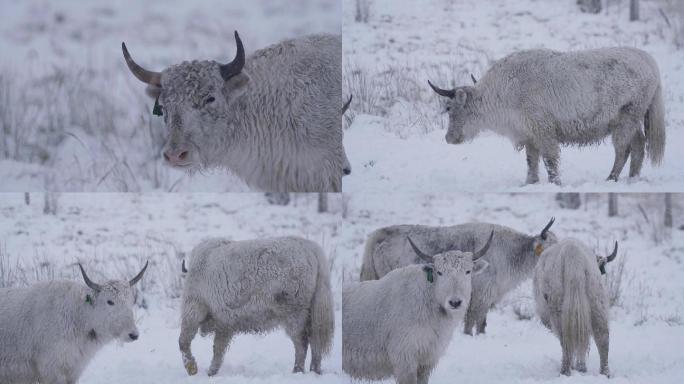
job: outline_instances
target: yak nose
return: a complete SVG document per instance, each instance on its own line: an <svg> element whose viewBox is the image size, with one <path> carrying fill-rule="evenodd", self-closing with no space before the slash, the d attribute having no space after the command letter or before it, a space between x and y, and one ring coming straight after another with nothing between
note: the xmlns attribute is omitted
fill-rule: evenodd
<svg viewBox="0 0 684 384"><path fill-rule="evenodd" d="M345 175L347 175L351 174L351 168L344 168L343 171Z"/></svg>
<svg viewBox="0 0 684 384"><path fill-rule="evenodd" d="M128 336L131 340L137 340L139 336L137 333L129 333Z"/></svg>
<svg viewBox="0 0 684 384"><path fill-rule="evenodd" d="M173 149L169 148L163 151L163 156L166 161L172 165L181 165L187 160L189 155L189 151L185 148L184 147Z"/></svg>
<svg viewBox="0 0 684 384"><path fill-rule="evenodd" d="M462 300L458 299L456 300L449 300L449 304L453 309L457 309L461 306L462 302Z"/></svg>

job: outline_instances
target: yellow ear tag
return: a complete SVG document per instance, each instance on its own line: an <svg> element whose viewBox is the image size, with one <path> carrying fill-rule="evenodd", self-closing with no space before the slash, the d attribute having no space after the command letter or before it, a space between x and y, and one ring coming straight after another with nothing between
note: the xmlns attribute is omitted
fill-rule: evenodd
<svg viewBox="0 0 684 384"><path fill-rule="evenodd" d="M542 244L537 244L534 251L536 256L541 256L539 255L543 252L543 248Z"/></svg>

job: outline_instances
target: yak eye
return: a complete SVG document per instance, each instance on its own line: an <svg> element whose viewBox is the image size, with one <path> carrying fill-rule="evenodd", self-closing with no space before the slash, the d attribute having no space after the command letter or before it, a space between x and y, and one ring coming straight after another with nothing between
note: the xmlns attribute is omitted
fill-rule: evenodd
<svg viewBox="0 0 684 384"><path fill-rule="evenodd" d="M446 109L447 112L450 111L451 107L449 106L447 106Z"/></svg>
<svg viewBox="0 0 684 384"><path fill-rule="evenodd" d="M468 270L464 273L467 275L471 273L471 272L472 271Z"/></svg>
<svg viewBox="0 0 684 384"><path fill-rule="evenodd" d="M113 304L115 303L111 300L107 300L107 304L111 306L115 305Z"/></svg>
<svg viewBox="0 0 684 384"><path fill-rule="evenodd" d="M437 274L441 276L442 274L443 273L438 271Z"/></svg>
<svg viewBox="0 0 684 384"><path fill-rule="evenodd" d="M215 98L212 96L210 96L210 97L206 99L205 104L207 104L211 103L215 101Z"/></svg>

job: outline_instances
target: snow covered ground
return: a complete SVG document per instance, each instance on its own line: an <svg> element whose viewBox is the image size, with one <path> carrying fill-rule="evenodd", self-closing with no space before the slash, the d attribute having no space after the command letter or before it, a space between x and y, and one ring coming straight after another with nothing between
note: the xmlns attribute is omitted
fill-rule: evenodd
<svg viewBox="0 0 684 384"><path fill-rule="evenodd" d="M558 209L552 194L526 194L497 194L376 194L351 194L348 204L349 216L338 243L338 251L344 266L345 281L358 280L365 237L374 229L393 224L451 225L471 221L495 222L529 233L538 233L552 215L557 218L552 229L558 237L575 237L585 242L599 253L609 254L614 240L620 241L618 259L607 266L609 286L614 286L618 276L622 277L621 289L610 289L612 298L619 291L615 306L611 310L611 340L609 361L613 377L609 381L598 373L598 355L593 344L588 359L588 371L585 375L574 372L570 378L559 375L561 351L559 341L535 318L531 279L508 295L489 313L487 334L471 337L457 332L433 374L430 383L597 383L602 382L625 383L680 383L684 373L684 284L684 238L682 228L669 230L663 227L663 195L620 195L618 199L620 215L613 218L607 218L607 194L592 194L583 196L583 206L578 210ZM683 225L684 195L674 195L675 228ZM529 320L519 320L519 315L533 317ZM624 268L622 274L618 274L621 264Z"/></svg>
<svg viewBox="0 0 684 384"><path fill-rule="evenodd" d="M233 383L338 383L343 381L341 374L341 313L340 290L342 274L336 243L340 227L341 195L330 195L330 213L316 213L316 195L295 196L288 207L268 205L262 194L64 194L57 197L57 215L43 215L43 195L31 194L31 205L25 205L23 194L0 194L0 286L23 286L39 280L62 279L81 281L75 261L84 262L91 278L96 281L108 278L130 278L146 259L151 265L140 285L136 315L141 337L138 341L121 345L111 344L98 353L81 378L81 383ZM282 330L263 336L244 335L236 337L227 352L224 365L215 378L205 377L212 351L212 338L196 337L192 347L200 369L198 377L187 377L178 351L179 319L179 296L182 285L179 261L203 238L221 236L237 239L261 238L279 235L298 235L320 243L329 258L337 319L333 351L323 362L324 375L291 373L294 360L294 347Z"/></svg>
<svg viewBox="0 0 684 384"><path fill-rule="evenodd" d="M354 172L345 179L344 192L415 191L444 192L467 191L588 191L684 191L684 161L681 154L684 149L684 49L676 50L676 43L684 37L684 15L679 16L669 6L678 2L665 0L641 0L641 21L629 22L627 1L609 1L609 6L599 15L580 14L575 1L565 0L434 0L412 1L377 0L344 0L343 17L344 95L352 94L355 98L346 117L345 145ZM618 184L605 181L612 166L614 154L610 138L598 146L562 149L560 171L565 186L559 187L546 182L546 173L542 166L539 185L525 186L526 164L524 153L516 151L508 140L489 132L484 132L472 142L456 146L446 144L444 138L448 120L439 97L427 85L427 79L444 88L471 84L470 74L480 78L494 61L521 49L546 48L564 51L603 47L628 46L640 48L654 56L660 67L666 109L667 143L662 167L653 167L646 160L640 180L628 180L625 170ZM368 15L368 22L356 22L357 4L368 4L362 13Z"/></svg>
<svg viewBox="0 0 684 384"><path fill-rule="evenodd" d="M140 286L137 314L141 339L124 345L111 344L100 352L84 372L81 383L178 383L201 382L244 383L344 383L351 381L341 371L341 285L358 279L364 242L371 231L383 226L404 223L447 225L471 221L497 222L529 233L537 233L553 215L556 219L553 230L559 237L577 237L602 254L609 252L615 239L620 242L619 258L608 266L610 292L616 303L611 312L611 383L678 383L684 372L684 237L684 195L673 195L674 230L663 227L663 194L619 194L619 216L608 219L606 194L584 194L580 210L559 209L552 194L362 194L330 195L330 213L316 213L316 195L294 195L289 207L268 205L261 194L57 194L57 215L43 214L43 194L33 193L27 206L23 194L0 194L0 286L29 284L36 281L57 278L81 281L74 263L84 261L93 280L132 276L147 259L152 263ZM200 376L190 378L185 374L177 347L179 294L182 286L178 263L202 238L218 236L243 239L289 234L302 236L320 243L330 260L337 324L333 353L324 361L324 375L292 375L293 347L282 331L261 337L246 335L235 338L217 378L204 377L211 357L211 339L197 337L192 345L200 367ZM559 377L560 349L558 341L535 319L530 280L508 295L489 315L487 335L467 337L457 332L430 383L553 382L605 382L598 372L598 356L592 346L587 375L576 374L570 379Z"/></svg>
<svg viewBox="0 0 684 384"><path fill-rule="evenodd" d="M339 0L260 0L244 1L120 0L116 1L98 0L28 0L24 1L0 0L0 123L3 128L0 144L0 191L203 191L245 191L249 188L238 178L225 172L212 172L191 177L163 165L160 154L164 138L163 119L150 115L153 103L144 93L144 85L134 78L126 67L121 50L121 42L125 41L135 60L149 69L160 70L172 64L194 59L232 60L235 54L234 29L239 31L247 54L284 39L318 32L341 33L341 4Z"/></svg>

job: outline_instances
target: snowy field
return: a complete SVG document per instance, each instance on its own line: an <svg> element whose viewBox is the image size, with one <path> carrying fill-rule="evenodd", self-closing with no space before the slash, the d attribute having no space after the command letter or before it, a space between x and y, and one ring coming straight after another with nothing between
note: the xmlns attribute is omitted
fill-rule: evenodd
<svg viewBox="0 0 684 384"><path fill-rule="evenodd" d="M318 32L341 33L341 4L339 0L269 0L235 1L209 0L198 1L166 0L137 1L77 0L0 0L0 138L0 190L7 191L216 191L245 191L249 188L235 176L219 171L189 177L162 164L160 152L165 138L162 119L151 114L153 103L144 93L144 85L133 77L126 66L121 51L121 42L125 41L134 59L147 68L159 71L170 65L193 59L209 59L227 62L235 56L234 30L238 30L248 54L284 39Z"/></svg>
<svg viewBox="0 0 684 384"><path fill-rule="evenodd" d="M330 213L317 214L316 195L294 196L289 206L270 206L261 194L64 194L57 196L57 215L43 214L43 195L32 193L30 206L25 204L23 194L0 194L0 286L24 286L41 280L64 279L82 282L75 262L84 262L90 277L96 281L112 278L131 278L148 259L151 265L138 286L136 317L141 336L138 341L121 345L114 342L99 352L81 377L81 383L238 383L344 383L341 371L341 311L340 292L342 273L336 242L339 236L342 200L340 195L330 195ZM294 347L282 330L263 336L244 335L236 337L227 352L224 364L216 377L208 378L206 372L211 359L213 338L196 337L192 346L200 371L196 377L187 377L178 348L180 295L182 284L180 262L202 238L221 236L239 240L269 237L279 235L298 235L319 243L330 260L337 326L332 353L322 361L323 375L291 373L294 360Z"/></svg>
<svg viewBox="0 0 684 384"><path fill-rule="evenodd" d="M364 242L368 234L379 227L396 224L451 225L471 221L494 222L531 234L539 232L552 215L557 218L552 230L559 237L575 237L585 242L598 253L609 254L615 240L619 241L618 258L607 267L610 298L616 303L611 309L609 362L613 377L609 381L599 374L598 354L593 343L588 358L588 372L584 374L574 372L572 377L559 376L561 349L558 340L537 320L534 308L531 279L509 294L489 313L487 334L473 337L456 332L447 351L431 377L430 384L478 383L680 383L684 373L684 281L684 220L684 195L674 195L673 200L674 230L663 227L664 195L619 195L619 216L607 218L607 194L584 195L580 210L559 209L552 194L524 194L520 195L486 194L417 195L411 196L352 194L348 203L349 216L338 244L338 253L343 263L345 281L358 281Z"/></svg>
<svg viewBox="0 0 684 384"><path fill-rule="evenodd" d="M354 173L345 179L344 191L352 192L393 190L443 192L480 191L628 191L632 192L684 191L684 163L681 154L684 150L684 8L678 0L641 0L641 21L629 22L628 1L610 0L600 15L581 14L574 0L434 0L412 1L378 0L343 0L343 93L355 97L346 118L345 145ZM526 164L524 152L517 152L508 140L491 132L483 132L472 143L449 145L444 140L448 120L441 100L427 85L428 79L442 88L471 84L470 73L479 79L494 61L521 49L546 48L564 51L604 47L627 46L641 48L654 56L660 68L666 109L667 143L662 167L654 167L646 160L639 180L628 180L626 168L618 184L605 181L613 165L614 151L609 138L601 145L582 148L562 148L560 169L563 187L547 183L545 168L540 168L541 184L525 186Z"/></svg>

